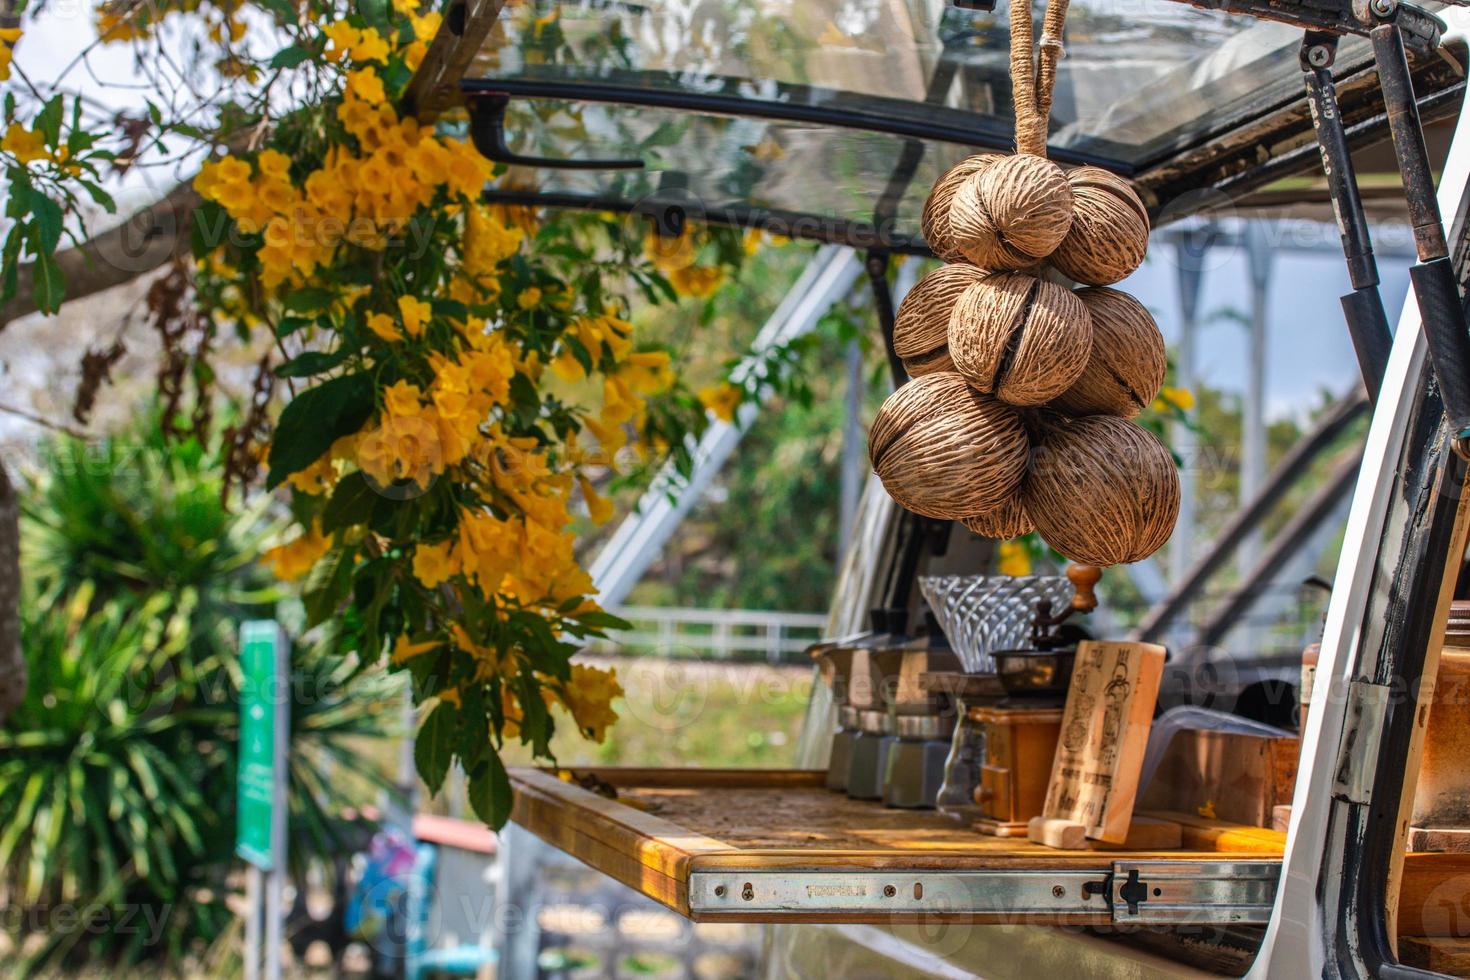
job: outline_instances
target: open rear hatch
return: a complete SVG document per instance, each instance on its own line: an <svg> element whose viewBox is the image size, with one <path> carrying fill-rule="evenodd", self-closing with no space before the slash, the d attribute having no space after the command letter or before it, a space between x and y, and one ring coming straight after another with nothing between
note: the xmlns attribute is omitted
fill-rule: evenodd
<svg viewBox="0 0 1470 980"><path fill-rule="evenodd" d="M432 112L462 98L470 107L466 124L481 151L510 165L486 195L502 203L643 213L663 228L699 218L870 250L928 253L918 228L923 200L936 177L970 152L1012 149L1007 14L930 2L854 4L830 0L749 0L728 4L534 1L503 10L497 0L469 0L449 13L455 36L437 38L413 91L420 112ZM1167 851L1058 851L1015 839L982 837L933 814L897 812L830 793L812 772L599 771L577 786L535 769L512 773L517 824L686 916L771 921L892 921L905 916L1081 924L1199 922L1264 923L1273 905L1285 834L1171 813L1185 829L1184 847ZM1051 118L1049 154L1062 164L1097 164L1135 180L1157 224L1211 211L1266 209L1326 219L1332 214L1302 77L1302 28L1159 0L1127 5L1074 0ZM1332 67L1338 110L1370 215L1404 215L1403 190L1369 41L1348 35L1337 46ZM1409 74L1428 139L1431 167L1441 163L1465 87L1458 49L1410 49ZM1405 889L1446 872L1445 855L1411 856L1404 868Z"/></svg>
<svg viewBox="0 0 1470 980"><path fill-rule="evenodd" d="M438 102L462 92L482 134L495 129L509 151L544 163L512 167L489 194L502 202L657 214L671 206L697 217L864 248L924 252L918 217L928 188L944 170L971 152L1012 149L1007 14L935 3L853 5L834 0L797 4L771 0L724 4L535 1L499 12L496 4L471 4L462 27L462 75L438 78ZM1081 0L1072 4L1051 119L1049 154L1063 164L1098 164L1136 181L1158 223L1212 208L1306 207L1310 216L1330 219L1298 58L1303 32L1291 26L1157 0L1127 5ZM1402 199L1367 39L1344 38L1334 66L1343 121L1355 151L1365 199L1381 213L1399 214ZM1438 52L1413 55L1415 90L1438 159L1445 149L1441 123L1457 114L1465 83L1460 65Z"/></svg>

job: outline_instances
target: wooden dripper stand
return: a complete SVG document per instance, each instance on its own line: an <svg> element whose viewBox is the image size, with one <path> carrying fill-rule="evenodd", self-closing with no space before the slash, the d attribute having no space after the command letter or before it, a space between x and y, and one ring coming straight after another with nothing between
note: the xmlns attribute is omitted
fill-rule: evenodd
<svg viewBox="0 0 1470 980"><path fill-rule="evenodd" d="M1102 573L1097 566L1072 564L1065 570L1075 592L1068 606L1054 613L1050 599L1037 600L1029 648L998 651L993 654L1003 697L990 704L979 704L968 709L968 721L981 727L986 751L974 800L981 810L975 828L997 836L1025 836L1030 819L1041 813L1047 794L1048 779L1062 725L1064 699L1076 656L1077 644L1088 634L1068 620L1094 611L1098 604L1095 590Z"/></svg>
<svg viewBox="0 0 1470 980"><path fill-rule="evenodd" d="M1058 720L1059 728L1040 810L1028 817L1028 835L1033 842L1070 849L1095 846L1178 847L1182 828L1168 821L1132 817L1166 654L1164 648L1155 644L1088 640L1078 643L1067 666L1066 697ZM1061 685L1060 670L1050 680L1049 690ZM1096 583L1097 569L1080 574Z"/></svg>

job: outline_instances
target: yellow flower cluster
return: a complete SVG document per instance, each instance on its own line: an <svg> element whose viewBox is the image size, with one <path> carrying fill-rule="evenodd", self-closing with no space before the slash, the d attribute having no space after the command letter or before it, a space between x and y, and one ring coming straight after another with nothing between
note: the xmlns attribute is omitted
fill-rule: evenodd
<svg viewBox="0 0 1470 980"><path fill-rule="evenodd" d="M105 44L125 42L148 38L151 34L150 27L143 23L136 10L131 8L121 12L105 9L99 10L95 25L99 40Z"/></svg>
<svg viewBox="0 0 1470 980"><path fill-rule="evenodd" d="M344 97L336 115L359 145L359 153L335 146L321 167L293 180L290 159L271 149L258 155L254 166L234 156L204 165L193 186L202 196L220 204L243 231L263 234L261 282L269 289L303 282L316 268L329 264L340 243L381 251L419 209L428 205L441 187L458 198L476 199L494 169L468 142L440 139L411 118L402 118L388 101L382 80L370 63L387 59L390 45L374 29L356 29L342 20L324 29L335 54L366 65L346 72ZM436 14L413 20L430 36L438 26Z"/></svg>
<svg viewBox="0 0 1470 980"><path fill-rule="evenodd" d="M51 155L45 144L45 138L42 133L27 128L19 122L13 122L9 126L0 142L0 150L12 154L20 164L26 164L40 160L50 159Z"/></svg>
<svg viewBox="0 0 1470 980"><path fill-rule="evenodd" d="M675 291L681 295L703 298L711 296L718 290L723 281L724 275L723 271L718 265L710 266L690 265L669 273L668 278Z"/></svg>
<svg viewBox="0 0 1470 980"><path fill-rule="evenodd" d="M354 459L359 438L355 435L338 438L324 455L310 466L287 477L286 483L299 492L312 496L324 495L334 488L343 471L345 463Z"/></svg>
<svg viewBox="0 0 1470 980"><path fill-rule="evenodd" d="M618 715L611 705L612 699L623 696L624 691L618 682L615 670L605 670L581 664L573 664L570 684L554 688L556 695L566 707L580 730L592 740L600 743L604 741L608 727L617 721Z"/></svg>
<svg viewBox="0 0 1470 980"><path fill-rule="evenodd" d="M378 426L362 436L357 448L357 462L366 475L384 486L408 479L424 489L447 468L467 459L473 449L481 456L493 451L494 445L482 431L494 407L504 403L517 368L516 359L499 334L480 334L480 348L463 351L454 361L442 354L431 355L435 378L428 391L402 380L386 390ZM414 334L423 326L413 327L420 310L405 318L405 328ZM406 296L399 305L411 307L419 302Z"/></svg>
<svg viewBox="0 0 1470 980"><path fill-rule="evenodd" d="M744 399L744 390L738 386L727 381L713 386L702 388L697 394L702 405L721 421L730 422L734 420L736 410Z"/></svg>
<svg viewBox="0 0 1470 980"><path fill-rule="evenodd" d="M460 571L487 596L505 596L527 606L544 603L554 607L593 590L591 579L575 560L568 507L569 480L548 473L517 488L510 494L523 514L503 520L486 511L462 511L458 537L452 556ZM521 451L531 458L535 455L524 445ZM534 467L538 461L533 458L527 464Z"/></svg>
<svg viewBox="0 0 1470 980"><path fill-rule="evenodd" d="M1154 400L1151 407L1156 411L1163 411L1171 408L1186 412L1194 408L1196 404L1196 398L1191 390L1183 388L1165 386Z"/></svg>
<svg viewBox="0 0 1470 980"><path fill-rule="evenodd" d="M331 547L331 539L322 534L319 522L313 522L312 526L292 541L268 550L263 557L278 578L288 581L296 580L307 574Z"/></svg>
<svg viewBox="0 0 1470 980"><path fill-rule="evenodd" d="M487 510L464 508L460 510L457 536L440 542L416 544L412 562L413 575L424 587L435 588L460 574L489 598L504 597L528 607L543 603L555 606L591 591L591 580L574 560L565 493L558 488L559 480L542 481L548 492L529 491L524 495L536 498L536 504L522 516L502 518ZM460 648L480 656L491 656L462 642Z"/></svg>
<svg viewBox="0 0 1470 980"><path fill-rule="evenodd" d="M11 65L13 57L13 48L22 35L22 28L0 28L0 81L8 80L11 76Z"/></svg>
<svg viewBox="0 0 1470 980"><path fill-rule="evenodd" d="M613 366L603 372L603 407L597 419L586 418L587 427L610 454L616 452L628 443L623 425L632 422L636 428L644 420L647 397L668 390L674 379L667 351L633 352L632 347L633 325L607 312L600 316L581 317L569 325L566 333L585 350L595 366L607 359ZM564 341L550 363L552 370L565 381L576 382L586 378L586 371L569 344Z"/></svg>
<svg viewBox="0 0 1470 980"><path fill-rule="evenodd" d="M1032 571L1032 564L1029 552L1025 544L1018 540L1002 541L998 547L998 553L997 570L1003 575L1018 577L1030 575Z"/></svg>
<svg viewBox="0 0 1470 980"><path fill-rule="evenodd" d="M499 296L498 266L517 252L525 234L521 229L503 222L486 206L477 202L466 209L465 228L461 245L461 271L464 284L481 294L477 296L462 293L455 297L467 302L492 301Z"/></svg>
<svg viewBox="0 0 1470 980"><path fill-rule="evenodd" d="M566 709L581 732L587 737L601 744L605 739L607 730L619 718L611 703L625 693L618 681L615 668L607 670L582 664L572 664L570 683L560 684L541 674L536 675L544 685L540 691L543 702L549 707L558 704ZM505 733L507 737L518 737L524 714L516 695L510 688L502 688L502 714L506 720ZM457 690L448 700L458 703Z"/></svg>
<svg viewBox="0 0 1470 980"><path fill-rule="evenodd" d="M615 512L584 471L591 453L572 433L579 418L606 453L621 452L650 416L648 400L675 382L667 352L636 350L632 327L617 306L579 315L581 291L555 278L555 263L506 265L537 228L534 212L486 206L478 199L494 168L466 142L441 137L393 107L404 63L414 69L442 21L437 13L420 14L417 0L390 0L412 31L381 30L342 20L321 28L328 70L340 77L342 96L323 130L301 144L284 127L261 152L226 157L203 167L193 186L250 237L239 251L219 250L200 266L217 289L231 289L228 279L252 280L268 291L310 284L318 294L303 332L335 331L351 359L344 369L374 377L376 404L360 431L339 439L311 465L287 476L297 507L315 511L352 468L389 496L431 494L398 510L406 520L392 530L359 525L325 536L319 519L264 557L279 578L303 578L338 541L354 561L392 559L394 586L432 590L404 616L407 631L392 644L395 665L432 651L466 653L476 666L470 677L457 665L441 700L468 708L471 686L501 675L532 681L548 705L560 704L585 734L600 741L617 717L611 703L623 693L614 673L576 664L568 681L541 672L547 652L523 618L581 635L572 622L596 609L593 583L574 553L573 506L601 524ZM654 246L653 258L681 294L709 297L724 280L720 267L698 265L699 245L689 234ZM388 245L428 213L444 261L406 263ZM530 402L545 387L547 365L567 384L585 384L585 402L544 395L541 415ZM267 317L272 297L234 286L240 322ZM45 155L22 126L6 147ZM215 38L226 45L236 29L227 18ZM502 614L508 631L477 627ZM520 717L510 693L505 718Z"/></svg>
<svg viewBox="0 0 1470 980"><path fill-rule="evenodd" d="M705 298L714 294L723 282L723 272L718 265L703 266L697 264L698 246L690 232L686 231L678 236L661 236L651 232L644 238L644 255L667 278L677 293L698 298Z"/></svg>

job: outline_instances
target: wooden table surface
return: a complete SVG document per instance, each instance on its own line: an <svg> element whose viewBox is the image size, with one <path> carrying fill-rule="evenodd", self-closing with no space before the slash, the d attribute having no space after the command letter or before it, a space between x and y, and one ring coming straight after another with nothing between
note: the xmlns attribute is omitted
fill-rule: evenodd
<svg viewBox="0 0 1470 980"><path fill-rule="evenodd" d="M1184 848L1150 852L1115 850L1062 851L1020 839L986 836L934 811L899 810L853 800L824 788L825 772L794 770L661 770L608 768L576 771L576 776L592 775L616 788L618 799L611 799L539 769L514 769L510 773L516 796L512 819L542 839L687 916L689 874L720 869L901 870L1110 870L1114 861L1125 858L1153 860L1270 861L1280 858L1286 835L1267 829L1232 825L1184 814L1160 814L1184 825Z"/></svg>

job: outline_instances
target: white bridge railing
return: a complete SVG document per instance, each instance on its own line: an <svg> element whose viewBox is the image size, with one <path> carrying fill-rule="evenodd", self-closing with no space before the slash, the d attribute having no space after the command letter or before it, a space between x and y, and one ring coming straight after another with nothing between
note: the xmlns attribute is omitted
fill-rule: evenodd
<svg viewBox="0 0 1470 980"><path fill-rule="evenodd" d="M633 629L610 634L609 638L589 641L587 652L606 654L621 653L648 654L669 657L695 657L717 659L747 659L763 658L769 662L799 662L801 651L821 637L828 617L822 613L797 613L757 610L694 609L674 607L623 606L608 610L633 624Z"/></svg>

